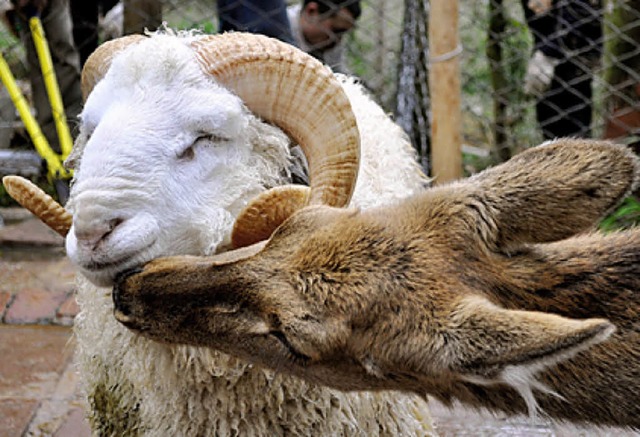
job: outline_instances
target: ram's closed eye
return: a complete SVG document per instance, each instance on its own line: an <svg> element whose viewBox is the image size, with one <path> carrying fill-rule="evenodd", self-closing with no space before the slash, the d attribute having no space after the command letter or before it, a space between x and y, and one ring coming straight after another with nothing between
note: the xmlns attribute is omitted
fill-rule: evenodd
<svg viewBox="0 0 640 437"><path fill-rule="evenodd" d="M214 147L218 145L227 143L231 141L231 139L227 137L216 134L202 132L193 141L193 143L176 153L176 159L188 161L195 159L196 147Z"/></svg>
<svg viewBox="0 0 640 437"><path fill-rule="evenodd" d="M183 149L176 154L177 159L186 161L191 160L195 157L194 145L191 145Z"/></svg>
<svg viewBox="0 0 640 437"><path fill-rule="evenodd" d="M217 134L206 133L199 134L194 143L196 144L201 143L205 143L216 144L225 143L231 141L231 139L225 136Z"/></svg>

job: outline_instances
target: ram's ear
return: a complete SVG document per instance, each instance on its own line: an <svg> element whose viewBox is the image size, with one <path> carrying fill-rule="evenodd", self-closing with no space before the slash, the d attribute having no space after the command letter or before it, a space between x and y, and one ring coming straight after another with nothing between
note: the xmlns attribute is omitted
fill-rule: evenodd
<svg viewBox="0 0 640 437"><path fill-rule="evenodd" d="M535 381L535 375L538 371L570 358L579 352L608 338L615 329L611 323L602 319L575 320L547 313L504 309L494 305L484 298L475 297L463 299L449 318L452 338L451 353L453 357L452 370L468 381L480 384L506 383L512 386L522 394L530 407L536 404L531 393L532 387L544 391L544 387Z"/></svg>

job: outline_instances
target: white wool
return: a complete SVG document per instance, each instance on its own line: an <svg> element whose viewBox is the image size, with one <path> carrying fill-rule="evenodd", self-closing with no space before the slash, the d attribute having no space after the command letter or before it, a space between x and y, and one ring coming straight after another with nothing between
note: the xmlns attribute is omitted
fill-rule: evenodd
<svg viewBox="0 0 640 437"><path fill-rule="evenodd" d="M180 38L158 34L116 58L105 80L96 87L85 107L78 154L82 166L68 206L72 210L88 206L105 215L125 201L145 214L146 226L157 221L157 244L147 255L184 253L209 254L226 245L234 216L261 190L287 181L290 140L278 129L257 119L231 94L218 87L215 93L198 92L204 102L193 102L198 87L216 87L212 80L202 75ZM81 310L75 323L80 368L90 404L95 433L102 435L190 436L263 435L376 436L380 435L425 436L433 431L426 402L417 396L392 392L374 393L345 393L321 387L243 363L227 355L201 348L162 345L130 332L114 319L110 288L97 288L80 274L78 281L78 300ZM364 208L391 202L416 193L426 184L406 136L351 78L340 77L355 111L362 138L362 165L352 204ZM194 123L236 139L232 148L221 142L206 167L168 168L165 159L190 140L188 133ZM220 113L211 114L211 107L222 108ZM71 236L67 246L77 251ZM118 163L111 169L106 161ZM99 199L110 199L104 206Z"/></svg>
<svg viewBox="0 0 640 437"><path fill-rule="evenodd" d="M362 208L367 208L390 203L420 192L430 183L418 163L415 150L412 146L406 133L384 113L383 109L372 101L361 86L352 78L342 75L338 75L348 96L355 114L360 131L362 147L361 152L361 165L351 205Z"/></svg>

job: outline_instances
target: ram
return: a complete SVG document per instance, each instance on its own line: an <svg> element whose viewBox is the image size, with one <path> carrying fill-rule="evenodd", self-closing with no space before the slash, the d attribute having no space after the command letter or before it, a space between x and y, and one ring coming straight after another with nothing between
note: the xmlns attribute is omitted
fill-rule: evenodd
<svg viewBox="0 0 640 437"><path fill-rule="evenodd" d="M593 231L594 224L640 183L640 160L626 148L605 142L561 139L526 151L504 164L450 185L433 188L395 205L364 210L311 206L296 213L276 230L270 240L241 251L212 257L171 257L154 261L119 278L113 294L117 319L134 331L161 342L207 346L280 371L344 390L401 390L436 397L448 404L457 401L472 407L513 414L540 412L558 421L583 425L616 426L640 430L640 228L604 235Z"/></svg>
<svg viewBox="0 0 640 437"><path fill-rule="evenodd" d="M110 287L118 273L160 256L184 254L209 255L266 238L281 221L302 205L324 203L340 206L350 203L363 208L396 200L422 190L428 182L418 165L406 136L365 93L358 83L343 76L339 81L328 68L294 48L265 37L238 33L210 36L164 33L148 37L130 36L104 44L90 57L83 72L83 91L88 98L81 116L80 133L68 162L76 171L67 208L74 221L67 237L67 253L79 268L78 299L81 310L75 324L81 373L88 396L92 426L98 435L198 436L203 435L426 435L432 430L427 405L420 397L408 394L343 393L261 368L210 349L165 345L130 332L115 320ZM304 168L291 146L299 143L308 162L309 189L291 185L294 173L304 180ZM252 206L255 196L283 206L296 199L293 206L271 212Z"/></svg>

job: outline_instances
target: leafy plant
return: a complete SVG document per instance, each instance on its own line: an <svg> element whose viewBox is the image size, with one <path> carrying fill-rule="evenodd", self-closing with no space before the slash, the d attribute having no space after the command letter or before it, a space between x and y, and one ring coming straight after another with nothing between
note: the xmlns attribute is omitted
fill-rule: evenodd
<svg viewBox="0 0 640 437"><path fill-rule="evenodd" d="M636 197L632 196L624 200L620 207L618 208L601 222L600 229L606 232L610 232L619 229L629 228L640 224L640 202Z"/></svg>

